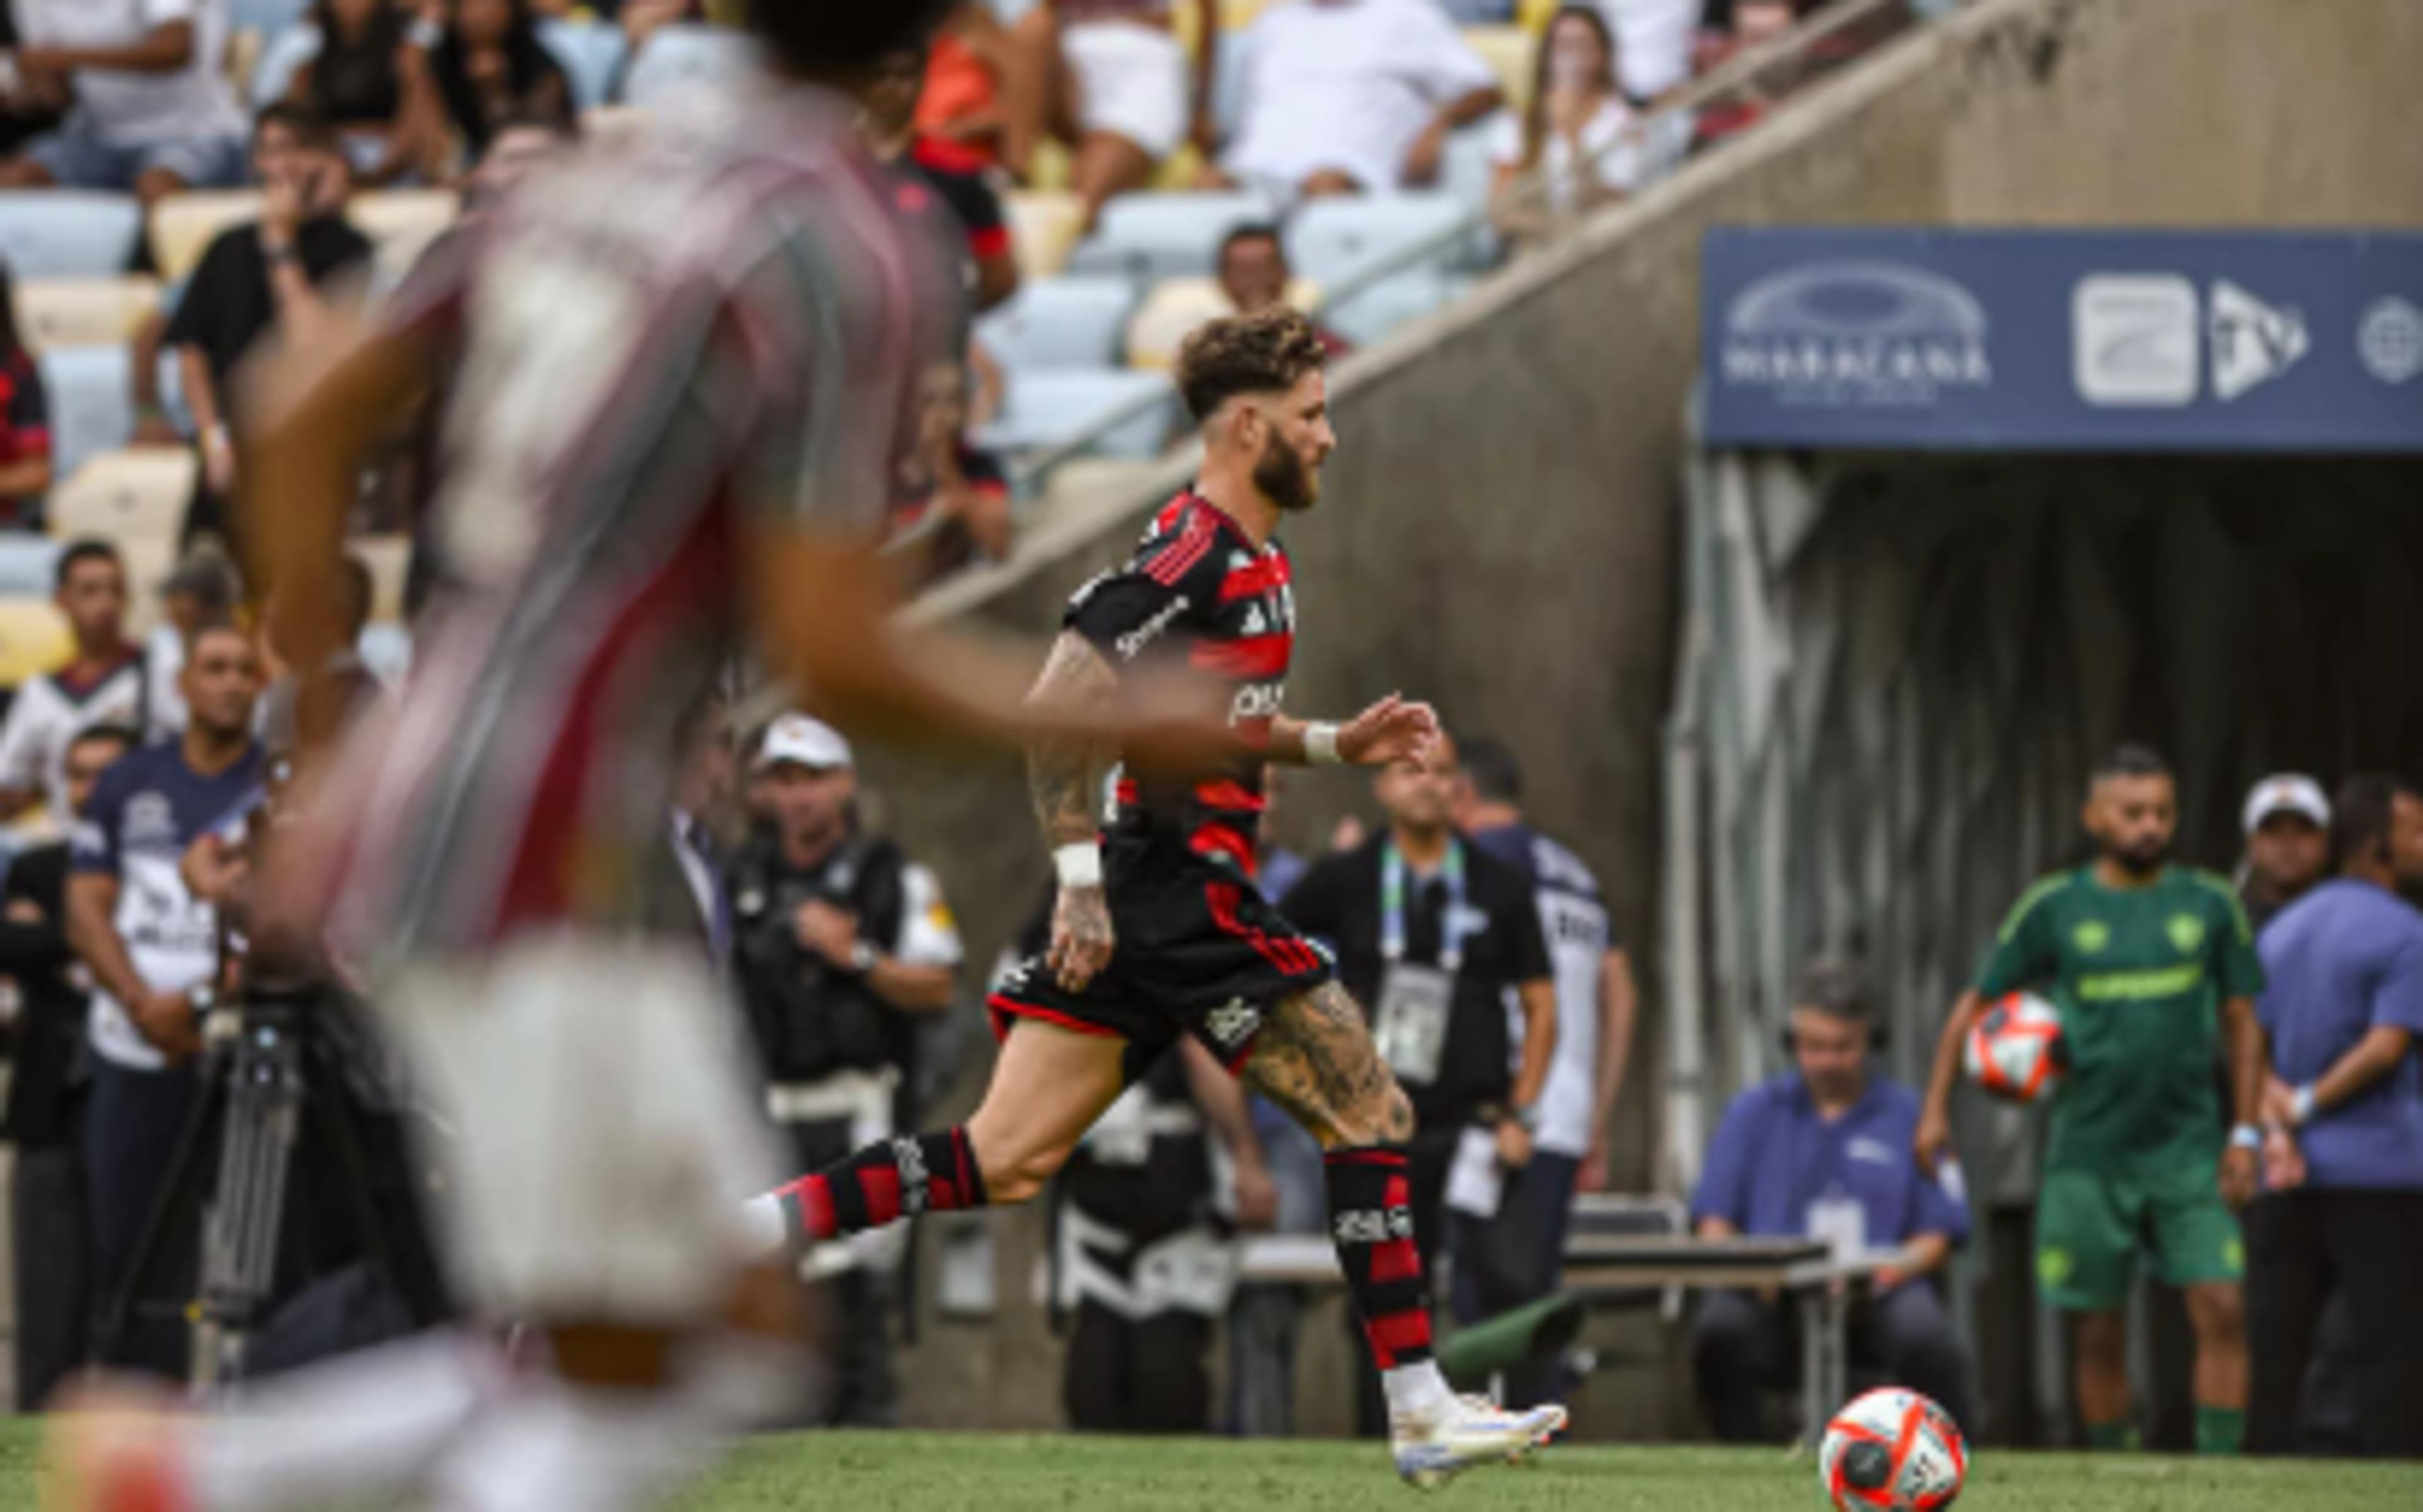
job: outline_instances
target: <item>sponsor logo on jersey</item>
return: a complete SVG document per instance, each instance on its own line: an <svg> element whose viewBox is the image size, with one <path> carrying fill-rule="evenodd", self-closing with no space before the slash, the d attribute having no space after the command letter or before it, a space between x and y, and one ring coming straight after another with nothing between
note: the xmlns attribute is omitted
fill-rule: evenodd
<svg viewBox="0 0 2423 1512"><path fill-rule="evenodd" d="M2077 925L2072 933L2072 942L2081 953L2097 954L2108 948L2111 940L2111 931L2108 925L2098 920L2086 920Z"/></svg>
<svg viewBox="0 0 2423 1512"><path fill-rule="evenodd" d="M2207 927L2203 919L2192 914L2176 914L2167 921L2166 932L2173 945L2183 954L2193 954L2205 943Z"/></svg>
<svg viewBox="0 0 2423 1512"><path fill-rule="evenodd" d="M1280 712L1284 700L1284 683L1261 683L1247 685L1239 688L1232 701L1230 719L1231 724L1248 720L1275 717Z"/></svg>
<svg viewBox="0 0 2423 1512"><path fill-rule="evenodd" d="M1145 622L1117 639L1115 648L1123 660L1132 660L1144 649L1164 633L1172 623L1191 606L1189 596L1181 593Z"/></svg>

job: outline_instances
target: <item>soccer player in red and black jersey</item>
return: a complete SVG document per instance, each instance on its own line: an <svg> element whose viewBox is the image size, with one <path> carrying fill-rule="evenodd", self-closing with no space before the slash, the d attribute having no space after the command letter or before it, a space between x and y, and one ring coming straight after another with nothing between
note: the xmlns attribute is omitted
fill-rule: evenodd
<svg viewBox="0 0 2423 1512"><path fill-rule="evenodd" d="M1428 1486L1471 1465L1521 1455L1563 1426L1561 1408L1511 1413L1449 1392L1433 1359L1403 1145L1413 1131L1412 1109L1373 1046L1363 1012L1334 980L1330 960L1267 903L1255 884L1262 764L1385 764L1427 758L1438 739L1430 708L1390 696L1343 724L1303 722L1280 712L1296 624L1289 562L1275 535L1283 518L1317 504L1320 468L1338 442L1328 418L1322 342L1301 314L1281 310L1208 323L1181 350L1178 382L1207 447L1200 481L1157 514L1132 563L1081 590L1030 701L1072 716L1117 707L1123 678L1162 660L1182 663L1225 684L1231 723L1254 752L1208 780L1123 780L1108 831L1097 820L1098 778L1119 753L1077 740L1030 745L1031 787L1060 881L1049 952L1008 973L989 1003L1005 1044L985 1103L962 1128L878 1145L763 1199L760 1216L780 1215L792 1240L818 1242L930 1210L1023 1201L1038 1192L1120 1091L1187 1034L1300 1121L1325 1147L1333 1239L1389 1397L1396 1465L1406 1479Z"/></svg>

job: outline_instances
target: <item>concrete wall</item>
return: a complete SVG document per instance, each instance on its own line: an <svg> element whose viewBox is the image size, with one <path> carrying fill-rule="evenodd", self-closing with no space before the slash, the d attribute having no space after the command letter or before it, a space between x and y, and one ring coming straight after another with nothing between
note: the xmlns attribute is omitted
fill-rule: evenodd
<svg viewBox="0 0 2423 1512"><path fill-rule="evenodd" d="M1600 869L1626 938L1652 938L1658 823L1657 762L1675 622L1675 498L1698 344L1698 245L1703 228L1723 223L2423 226L2423 101L2412 66L2423 54L2423 5L2412 0L1986 0L1948 23L1898 43L1787 106L1752 137L1705 160L1337 375L1336 416L1343 440L1320 511L1291 531L1304 623L1291 708L1335 712L1396 687L1437 701L1452 722L1510 739L1530 766L1532 813ZM988 953L1038 897L1042 864L1012 763L951 767L923 761L874 763L900 833L940 867L977 944ZM1072 587L1125 553L1143 512L1185 480L1176 467L1148 496L1114 495L1064 511L1007 570L958 586L930 607L1040 637ZM1049 1423L1057 1396L1020 1361L1039 1335L1024 1325L939 1336L913 1371L911 1399L919 1421ZM1643 1079L1655 1064L1653 977L1650 1023L1621 1123L1620 1173L1640 1185L1654 1179ZM1326 774L1296 788L1306 828L1362 796L1352 778ZM1662 1427L1645 1406L1596 1429ZM1023 1298L1023 1262L1008 1259L1004 1295Z"/></svg>

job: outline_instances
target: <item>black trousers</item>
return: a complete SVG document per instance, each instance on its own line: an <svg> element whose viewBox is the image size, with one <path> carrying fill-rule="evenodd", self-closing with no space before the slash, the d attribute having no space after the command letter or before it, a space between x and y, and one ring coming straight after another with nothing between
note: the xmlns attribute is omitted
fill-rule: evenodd
<svg viewBox="0 0 2423 1512"><path fill-rule="evenodd" d="M11 1179L16 1319L15 1353L18 1411L41 1410L58 1384L87 1362L90 1334L89 1261L84 1164L79 1134L71 1131L65 1143L19 1150Z"/></svg>
<svg viewBox="0 0 2423 1512"><path fill-rule="evenodd" d="M92 1308L107 1311L130 1284L145 1229L201 1097L202 1083L191 1065L162 1071L135 1071L96 1057L88 1102L84 1153L91 1252ZM181 1377L185 1367L183 1328L173 1323L156 1322L135 1326L103 1363Z"/></svg>
<svg viewBox="0 0 2423 1512"><path fill-rule="evenodd" d="M1088 1298L1080 1302L1067 1349L1064 1371L1064 1403L1071 1427L1084 1431L1170 1435L1204 1433L1211 1427L1212 1387L1208 1358L1212 1336L1212 1319L1175 1309L1133 1321Z"/></svg>
<svg viewBox="0 0 2423 1512"><path fill-rule="evenodd" d="M1766 1303L1746 1291L1711 1291L1702 1296L1692 1331L1695 1383L1711 1428L1720 1441L1742 1443L1766 1441L1766 1394L1792 1386L1800 1358L1800 1339L1793 1308L1782 1302ZM1852 1364L1883 1372L1890 1379L1935 1399L1968 1434L1976 1426L1968 1389L1968 1362L1940 1293L1930 1282L1911 1282L1853 1308L1847 1339Z"/></svg>
<svg viewBox="0 0 2423 1512"><path fill-rule="evenodd" d="M2359 1437L2365 1454L2423 1459L2423 1192L2304 1189L2266 1196L2248 1215L2246 1299L2253 1378L2247 1424L2247 1447L2250 1453L2288 1453L2294 1448L2319 1320L2335 1289L2342 1295L2352 1316L2361 1379Z"/></svg>

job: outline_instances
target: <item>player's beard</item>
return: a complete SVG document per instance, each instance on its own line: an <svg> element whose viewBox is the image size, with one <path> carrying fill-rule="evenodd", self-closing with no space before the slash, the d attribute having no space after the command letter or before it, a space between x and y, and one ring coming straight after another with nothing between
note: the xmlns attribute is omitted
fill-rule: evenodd
<svg viewBox="0 0 2423 1512"><path fill-rule="evenodd" d="M1318 477L1275 431L1269 437L1252 476L1257 488L1282 510L1296 513L1313 508L1319 497Z"/></svg>
<svg viewBox="0 0 2423 1512"><path fill-rule="evenodd" d="M2150 876L2161 869L2170 857L2170 843L2165 839L2125 849L2117 846L2106 845L2106 854L2122 871L2137 878Z"/></svg>

